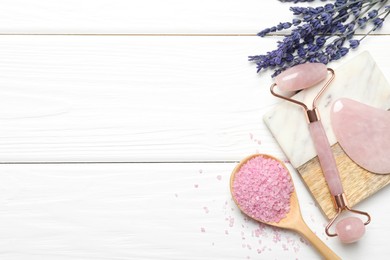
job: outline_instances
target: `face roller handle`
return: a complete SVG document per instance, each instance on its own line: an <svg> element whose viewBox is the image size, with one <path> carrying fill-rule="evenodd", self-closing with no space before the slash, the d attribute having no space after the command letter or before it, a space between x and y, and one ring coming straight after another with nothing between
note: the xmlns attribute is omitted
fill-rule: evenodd
<svg viewBox="0 0 390 260"><path fill-rule="evenodd" d="M309 129L318 157L323 173L329 188L330 192L334 197L344 192L335 159L331 150L331 147L328 140L322 123L318 120L309 124Z"/></svg>

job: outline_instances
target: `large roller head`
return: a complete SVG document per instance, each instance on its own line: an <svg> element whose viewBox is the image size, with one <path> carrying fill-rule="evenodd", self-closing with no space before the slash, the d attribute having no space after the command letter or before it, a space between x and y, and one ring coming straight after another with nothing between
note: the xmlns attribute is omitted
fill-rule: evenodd
<svg viewBox="0 0 390 260"><path fill-rule="evenodd" d="M327 76L327 68L324 64L320 63L307 63L303 64L297 65L286 70L280 74L275 78L275 82L281 91L295 91L311 87L324 80Z"/></svg>

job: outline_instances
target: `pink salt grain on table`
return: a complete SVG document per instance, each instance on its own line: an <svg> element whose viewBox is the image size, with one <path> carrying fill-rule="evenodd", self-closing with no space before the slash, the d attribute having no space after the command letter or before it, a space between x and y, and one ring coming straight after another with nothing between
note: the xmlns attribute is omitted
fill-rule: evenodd
<svg viewBox="0 0 390 260"><path fill-rule="evenodd" d="M261 156L257 156L252 158L242 165L236 175L233 184L233 190L235 199L243 211L253 218L266 223L272 222L277 223L286 216L290 209L290 198L294 188L291 178L287 170L279 161Z"/></svg>

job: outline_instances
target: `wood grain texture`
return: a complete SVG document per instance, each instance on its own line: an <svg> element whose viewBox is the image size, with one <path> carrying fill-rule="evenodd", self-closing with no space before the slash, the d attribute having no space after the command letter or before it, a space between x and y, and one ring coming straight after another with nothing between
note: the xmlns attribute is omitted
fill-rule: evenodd
<svg viewBox="0 0 390 260"><path fill-rule="evenodd" d="M270 25L278 23L278 17L271 15L277 9L284 17L289 14L288 5L284 5L277 1L269 1L265 4L260 1L251 0L247 1L232 1L220 0L208 1L204 0L192 1L167 0L162 2L157 0L134 1L118 0L89 0L53 1L49 0L31 1L20 0L14 1L3 1L1 3L3 7L0 13L0 33L84 33L90 34L101 33L188 33L255 33L268 23Z"/></svg>
<svg viewBox="0 0 390 260"><path fill-rule="evenodd" d="M193 161L237 161L246 155L257 152L271 154L283 159L283 154L262 122L262 116L278 101L269 94L269 85L273 82L268 74L256 75L254 66L246 60L248 55L262 53L272 48L277 38L262 39L255 37L156 37L42 36L1 36L0 41L0 114L1 126L0 162L85 161L116 162ZM390 74L388 43L390 37L369 37L359 51L369 50L386 76Z"/></svg>
<svg viewBox="0 0 390 260"><path fill-rule="evenodd" d="M160 1L156 0L131 1L125 0L69 0L65 1L53 0L0 0L0 34L26 34L97 34L178 33L188 34L193 33L239 34L246 33L255 34L264 28L276 25L280 22L292 21L292 13L288 10L292 3L282 3L276 0L261 1L255 0L240 1L236 0L217 0L209 1L205 0L191 1L169 0ZM375 33L388 34L390 29L386 26ZM314 6L324 4L320 2L308 4ZM301 2L300 6L307 4Z"/></svg>
<svg viewBox="0 0 390 260"><path fill-rule="evenodd" d="M130 164L68 164L0 165L0 256L1 260L42 259L180 259L266 259L320 259L320 255L295 233L263 226L244 217L238 210L231 199L229 188L229 179L236 163L151 163ZM367 234L361 244L348 247L341 245L337 239L326 238L323 227L327 220L322 215L297 174L292 174L303 217L312 230L331 248L344 259L366 259L374 254L377 259L386 259L388 251L387 240L379 239L389 227L388 219L389 207L383 206L383 202L390 194L387 188L363 207L373 213L373 222L368 226Z"/></svg>
<svg viewBox="0 0 390 260"><path fill-rule="evenodd" d="M382 175L372 173L362 168L355 163L347 156L338 143L332 146L332 151L335 157L337 166L346 196L350 207L354 207L358 203L372 195L390 183L390 175ZM316 200L325 214L329 219L333 218L337 212L334 207L331 194L330 194L317 157L315 157L297 169Z"/></svg>

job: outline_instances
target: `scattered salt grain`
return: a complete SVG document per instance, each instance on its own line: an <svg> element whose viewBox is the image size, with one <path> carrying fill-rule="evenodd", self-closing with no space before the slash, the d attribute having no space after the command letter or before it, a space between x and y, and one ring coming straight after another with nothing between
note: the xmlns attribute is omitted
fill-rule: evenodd
<svg viewBox="0 0 390 260"><path fill-rule="evenodd" d="M274 231L273 242L276 243L280 242L281 240L281 236L280 232L276 231Z"/></svg>
<svg viewBox="0 0 390 260"><path fill-rule="evenodd" d="M248 215L263 222L275 222L277 223L286 216L290 209L290 198L294 188L289 174L286 168L278 161L274 159L261 156L256 156L244 163L235 176L233 184L233 195L241 209Z"/></svg>
<svg viewBox="0 0 390 260"><path fill-rule="evenodd" d="M229 223L229 227L233 227L234 225L234 218L230 216L229 217L228 219Z"/></svg>

